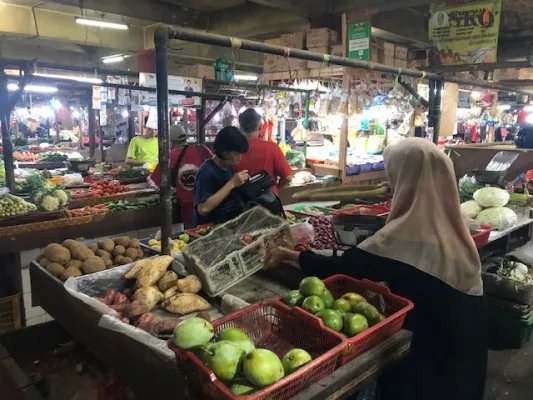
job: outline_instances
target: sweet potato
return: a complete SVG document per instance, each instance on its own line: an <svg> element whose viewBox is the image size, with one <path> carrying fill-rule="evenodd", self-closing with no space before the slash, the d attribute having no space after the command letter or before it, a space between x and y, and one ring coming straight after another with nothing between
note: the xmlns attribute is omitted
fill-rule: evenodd
<svg viewBox="0 0 533 400"><path fill-rule="evenodd" d="M82 266L82 270L84 274L89 274L105 270L106 268L104 261L100 258L93 255L93 256L84 261Z"/></svg>
<svg viewBox="0 0 533 400"><path fill-rule="evenodd" d="M163 293L164 297L164 299L168 299L172 297L178 293L179 292L177 286L174 286L168 289Z"/></svg>
<svg viewBox="0 0 533 400"><path fill-rule="evenodd" d="M66 269L73 267L79 269L81 269L83 263L82 261L73 259L74 260L71 260L65 264L65 268L68 268Z"/></svg>
<svg viewBox="0 0 533 400"><path fill-rule="evenodd" d="M65 270L65 269L61 264L55 263L51 263L46 266L47 271L51 273L53 275L59 278Z"/></svg>
<svg viewBox="0 0 533 400"><path fill-rule="evenodd" d="M177 281L176 286L177 286L179 291L183 293L191 293L195 294L199 292L202 288L202 286L201 282L197 276L195 275L188 275L188 276L184 278Z"/></svg>
<svg viewBox="0 0 533 400"><path fill-rule="evenodd" d="M100 249L98 249L95 253L96 256L103 258L107 258L111 259L111 254L107 251Z"/></svg>
<svg viewBox="0 0 533 400"><path fill-rule="evenodd" d="M129 246L130 242L130 238L127 236L122 236L124 237L120 237L114 238L114 242L116 246L122 246L125 248Z"/></svg>
<svg viewBox="0 0 533 400"><path fill-rule="evenodd" d="M134 248L138 248L140 247L140 243L139 239L135 238L131 238L129 243L129 247Z"/></svg>
<svg viewBox="0 0 533 400"><path fill-rule="evenodd" d="M86 247L94 253L96 253L96 252L99 248L98 249L98 244L96 243L92 243Z"/></svg>
<svg viewBox="0 0 533 400"><path fill-rule="evenodd" d="M178 278L176 273L172 271L168 271L163 274L163 275L159 280L157 284L161 292L165 292L166 290L176 286L176 282L178 281Z"/></svg>
<svg viewBox="0 0 533 400"><path fill-rule="evenodd" d="M146 287L154 285L161 278L173 261L173 257L169 256L160 256L152 259L148 259L145 267L138 273L136 282L138 287ZM141 262L145 260L139 261Z"/></svg>
<svg viewBox="0 0 533 400"><path fill-rule="evenodd" d="M126 257L128 257L134 260L138 258L138 256L137 249L129 247L129 248L126 249L124 255Z"/></svg>
<svg viewBox="0 0 533 400"><path fill-rule="evenodd" d="M116 293L113 300L113 304L117 305L118 304L126 304L130 303L130 302L128 298L125 294L119 292L117 293Z"/></svg>
<svg viewBox="0 0 533 400"><path fill-rule="evenodd" d="M132 299L138 301L148 306L150 311L163 299L163 295L156 287L152 286L147 286L149 287L144 287L140 288L135 292Z"/></svg>
<svg viewBox="0 0 533 400"><path fill-rule="evenodd" d="M138 328L147 331L149 331L154 321L154 316L152 313L148 312L140 316L135 325Z"/></svg>
<svg viewBox="0 0 533 400"><path fill-rule="evenodd" d="M145 304L139 301L133 301L125 306L122 312L122 314L126 317L131 319L137 317L150 311L150 308Z"/></svg>
<svg viewBox="0 0 533 400"><path fill-rule="evenodd" d="M82 273L80 269L75 267L69 267L65 269L60 278L65 281L69 278L72 277L78 277L82 275Z"/></svg>
<svg viewBox="0 0 533 400"><path fill-rule="evenodd" d="M120 245L116 245L118 246L115 246L112 252L113 255L116 256L120 255L124 255L126 250L124 246Z"/></svg>
<svg viewBox="0 0 533 400"><path fill-rule="evenodd" d="M153 324L150 330L153 335L155 336L168 335L172 335L174 331L175 328L180 321L181 320L175 319L166 319Z"/></svg>
<svg viewBox="0 0 533 400"><path fill-rule="evenodd" d="M95 299L102 303L106 305L111 306L111 300L109 298L101 296L102 297L98 297Z"/></svg>
<svg viewBox="0 0 533 400"><path fill-rule="evenodd" d="M63 246L56 243L51 243L44 249L43 255L53 263L57 263L63 265L70 261L71 257L71 251L67 248Z"/></svg>
<svg viewBox="0 0 533 400"><path fill-rule="evenodd" d="M136 279L137 276L141 269L142 269L147 265L149 260L141 260L143 261L136 262L129 271L125 274L125 278L128 279Z"/></svg>
<svg viewBox="0 0 533 400"><path fill-rule="evenodd" d="M172 313L185 315L193 312L206 310L211 307L209 303L204 299L196 294L188 293L180 293L166 300L163 306L166 310Z"/></svg>

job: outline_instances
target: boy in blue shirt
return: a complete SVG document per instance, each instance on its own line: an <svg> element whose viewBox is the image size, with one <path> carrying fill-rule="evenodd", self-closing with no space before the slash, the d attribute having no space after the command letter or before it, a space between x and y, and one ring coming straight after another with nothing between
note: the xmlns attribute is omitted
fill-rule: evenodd
<svg viewBox="0 0 533 400"><path fill-rule="evenodd" d="M247 169L236 173L235 169L240 162L242 154L248 152L248 141L238 128L231 126L220 130L215 139L213 148L215 156L202 164L197 174L196 179L194 202L193 225L212 223L221 223L233 219L243 212L242 204L234 190L248 181L249 177Z"/></svg>

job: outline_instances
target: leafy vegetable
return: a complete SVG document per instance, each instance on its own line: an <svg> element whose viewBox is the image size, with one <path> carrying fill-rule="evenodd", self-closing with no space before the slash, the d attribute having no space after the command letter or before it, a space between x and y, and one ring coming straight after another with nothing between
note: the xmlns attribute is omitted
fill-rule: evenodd
<svg viewBox="0 0 533 400"><path fill-rule="evenodd" d="M508 204L510 198L510 194L505 190L499 188L493 187L486 187L476 191L473 196L478 205L482 207L503 207Z"/></svg>
<svg viewBox="0 0 533 400"><path fill-rule="evenodd" d="M461 214L466 217L470 219L473 219L477 217L477 216L481 211L482 210L480 206L473 200L469 200L471 201L466 201L465 203L461 204Z"/></svg>
<svg viewBox="0 0 533 400"><path fill-rule="evenodd" d="M482 224L488 225L498 230L504 230L510 228L518 222L518 218L515 212L508 208L504 207L496 207L490 208L484 210L479 213L476 219L478 221Z"/></svg>
<svg viewBox="0 0 533 400"><path fill-rule="evenodd" d="M533 277L529 273L528 267L524 264L519 262L513 261L509 259L504 257L500 264L498 269L496 273L500 276L510 279L510 280L527 284L533 284Z"/></svg>
<svg viewBox="0 0 533 400"><path fill-rule="evenodd" d="M473 199L473 196L475 192L483 187L481 184L477 183L474 177L465 176L459 180L459 187L460 201L465 202Z"/></svg>

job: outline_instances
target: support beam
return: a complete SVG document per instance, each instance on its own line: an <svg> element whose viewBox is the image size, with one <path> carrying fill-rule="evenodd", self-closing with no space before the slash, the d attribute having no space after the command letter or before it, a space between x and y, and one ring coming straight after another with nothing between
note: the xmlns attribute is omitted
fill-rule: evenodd
<svg viewBox="0 0 533 400"><path fill-rule="evenodd" d="M291 12L305 16L313 16L326 14L328 11L328 2L317 0L249 0L249 2L269 7Z"/></svg>
<svg viewBox="0 0 533 400"><path fill-rule="evenodd" d="M83 10L90 10L98 13L113 14L134 18L160 22L168 24L187 26L198 29L207 29L208 17L207 13L200 12L190 8L186 8L171 2L153 1L141 1L133 2L130 0L82 0ZM54 3L71 6L79 13L80 9L80 0L50 0L49 3Z"/></svg>
<svg viewBox="0 0 533 400"><path fill-rule="evenodd" d="M411 7L424 6L431 4L435 0L360 0L356 1L352 0L332 0L330 11L333 14L339 14L351 11L355 11L360 12L362 16L368 17L376 13L384 11L388 11Z"/></svg>

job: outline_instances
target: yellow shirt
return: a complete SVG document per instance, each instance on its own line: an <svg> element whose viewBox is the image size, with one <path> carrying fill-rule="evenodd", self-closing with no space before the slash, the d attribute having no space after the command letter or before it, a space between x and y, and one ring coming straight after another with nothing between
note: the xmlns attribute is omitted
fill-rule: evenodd
<svg viewBox="0 0 533 400"><path fill-rule="evenodd" d="M137 136L132 138L128 148L127 157L139 161L147 162L158 161L158 142L157 138L150 139L146 139L141 136Z"/></svg>

